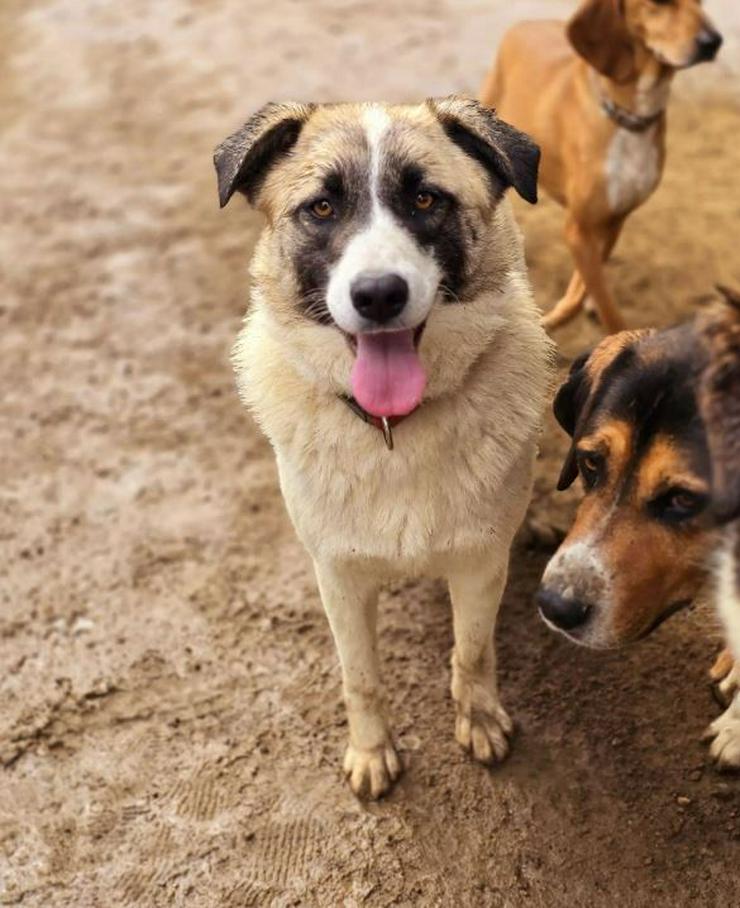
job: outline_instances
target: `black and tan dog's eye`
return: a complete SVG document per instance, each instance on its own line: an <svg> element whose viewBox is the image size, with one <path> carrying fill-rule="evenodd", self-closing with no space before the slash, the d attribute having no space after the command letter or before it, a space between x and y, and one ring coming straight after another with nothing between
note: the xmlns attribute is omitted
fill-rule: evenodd
<svg viewBox="0 0 740 908"><path fill-rule="evenodd" d="M705 496L686 490L679 490L672 491L666 498L666 510L676 517L681 517L688 518L696 515L703 509L705 502Z"/></svg>
<svg viewBox="0 0 740 908"><path fill-rule="evenodd" d="M327 199L320 199L310 204L310 211L315 217L321 220L326 220L332 217L335 213L335 209Z"/></svg>
<svg viewBox="0 0 740 908"><path fill-rule="evenodd" d="M433 207L436 201L435 195L431 192L422 190L417 193L414 200L415 208L420 211L428 211Z"/></svg>
<svg viewBox="0 0 740 908"><path fill-rule="evenodd" d="M697 516L705 509L708 500L705 494L677 487L666 492L651 503L651 509L658 518L668 523L680 523L691 519Z"/></svg>
<svg viewBox="0 0 740 908"><path fill-rule="evenodd" d="M587 488L593 488L600 479L603 467L603 458L599 454L584 451L578 453L577 458L578 465L581 476Z"/></svg>

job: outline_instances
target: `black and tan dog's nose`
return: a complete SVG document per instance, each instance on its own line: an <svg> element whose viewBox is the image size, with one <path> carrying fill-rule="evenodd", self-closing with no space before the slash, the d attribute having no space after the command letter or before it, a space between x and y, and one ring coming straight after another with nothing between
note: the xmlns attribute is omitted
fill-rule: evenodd
<svg viewBox="0 0 740 908"><path fill-rule="evenodd" d="M389 321L400 313L408 301L409 291L408 284L404 278L394 273L362 273L351 284L350 295L354 307L362 317L380 324Z"/></svg>
<svg viewBox="0 0 740 908"><path fill-rule="evenodd" d="M699 34L697 38L697 49L696 56L698 61L710 61L715 58L723 42L722 35L713 29L706 29Z"/></svg>
<svg viewBox="0 0 740 908"><path fill-rule="evenodd" d="M591 610L591 606L577 599L567 598L551 589L541 587L535 597L541 614L546 620L559 629L565 631L574 630L585 623Z"/></svg>

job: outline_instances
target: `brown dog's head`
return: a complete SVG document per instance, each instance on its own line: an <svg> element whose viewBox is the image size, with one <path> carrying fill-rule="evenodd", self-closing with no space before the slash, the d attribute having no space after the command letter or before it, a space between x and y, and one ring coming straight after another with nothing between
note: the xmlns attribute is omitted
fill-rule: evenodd
<svg viewBox="0 0 740 908"><path fill-rule="evenodd" d="M599 72L618 82L626 82L638 77L641 56L651 55L660 63L672 69L682 68L714 59L722 42L722 37L702 9L700 0L586 0L568 24L568 37L575 50Z"/></svg>
<svg viewBox="0 0 740 908"><path fill-rule="evenodd" d="M573 439L557 488L565 489L580 475L585 493L572 529L547 566L537 598L545 622L577 642L593 648L613 647L639 639L696 596L706 578L706 562L714 537L705 513L710 502L711 468L704 425L698 405L699 379L707 361L706 350L692 324L660 332L624 332L607 338L590 354L576 361L554 404L556 418Z"/></svg>

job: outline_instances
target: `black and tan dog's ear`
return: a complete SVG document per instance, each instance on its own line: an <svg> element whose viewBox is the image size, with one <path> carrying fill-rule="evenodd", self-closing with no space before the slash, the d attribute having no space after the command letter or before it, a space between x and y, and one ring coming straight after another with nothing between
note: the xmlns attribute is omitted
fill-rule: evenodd
<svg viewBox="0 0 740 908"><path fill-rule="evenodd" d="M267 173L280 157L288 153L297 141L301 130L315 108L315 105L292 103L269 103L252 116L241 128L222 142L214 151L214 163L217 174L220 206L224 207L236 190L242 192L251 203L255 204L259 188Z"/></svg>
<svg viewBox="0 0 740 908"><path fill-rule="evenodd" d="M578 473L576 458L576 436L579 423L590 394L591 381L585 368L590 357L590 351L578 357L572 364L567 379L560 388L554 400L553 411L557 421L573 440L563 465L557 485L557 490L562 491L570 487L577 477Z"/></svg>
<svg viewBox="0 0 740 908"><path fill-rule="evenodd" d="M578 472L576 454L577 444L597 403L601 388L607 383L617 378L620 369L626 365L634 354L634 343L652 333L652 329L624 331L604 338L592 351L581 355L573 362L568 377L557 393L553 406L554 414L559 424L571 437L573 441L563 466L557 486L558 491L566 490L575 480Z"/></svg>
<svg viewBox="0 0 740 908"><path fill-rule="evenodd" d="M718 287L726 302L721 308L714 310L700 320L703 339L709 355L709 363L702 377L699 396L702 415L706 426L712 465L712 511L720 524L740 518L740 293L723 287Z"/></svg>
<svg viewBox="0 0 740 908"><path fill-rule="evenodd" d="M600 73L619 83L627 82L636 75L634 44L627 28L624 7L624 0L586 0L570 20L567 26L568 39L576 52Z"/></svg>
<svg viewBox="0 0 740 908"><path fill-rule="evenodd" d="M429 99L428 103L437 116L448 137L466 153L479 162L487 170L499 192L511 186L527 201L533 204L537 202L537 177L541 150L531 138L498 118L493 111L474 100L455 96L445 98Z"/></svg>

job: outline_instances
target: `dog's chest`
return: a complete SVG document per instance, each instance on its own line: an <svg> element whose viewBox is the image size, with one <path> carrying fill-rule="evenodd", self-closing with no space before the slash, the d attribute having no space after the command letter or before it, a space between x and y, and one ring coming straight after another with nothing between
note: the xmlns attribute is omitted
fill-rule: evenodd
<svg viewBox="0 0 740 908"><path fill-rule="evenodd" d="M655 132L657 125L641 133L631 132L623 128L617 129L609 146L605 162L606 191L610 210L615 214L626 214L643 203L657 187L661 173L661 165L660 152Z"/></svg>
<svg viewBox="0 0 740 908"><path fill-rule="evenodd" d="M396 432L396 451L387 451L377 430L362 423L346 425L343 441L308 453L306 447L279 448L277 454L283 494L291 517L305 545L315 556L340 558L363 557L421 566L431 554L481 548L509 535L509 524L519 524L529 495L533 443L522 448L521 443L510 446L503 440L479 436L476 445L467 450L452 436L443 441L432 433Z"/></svg>

